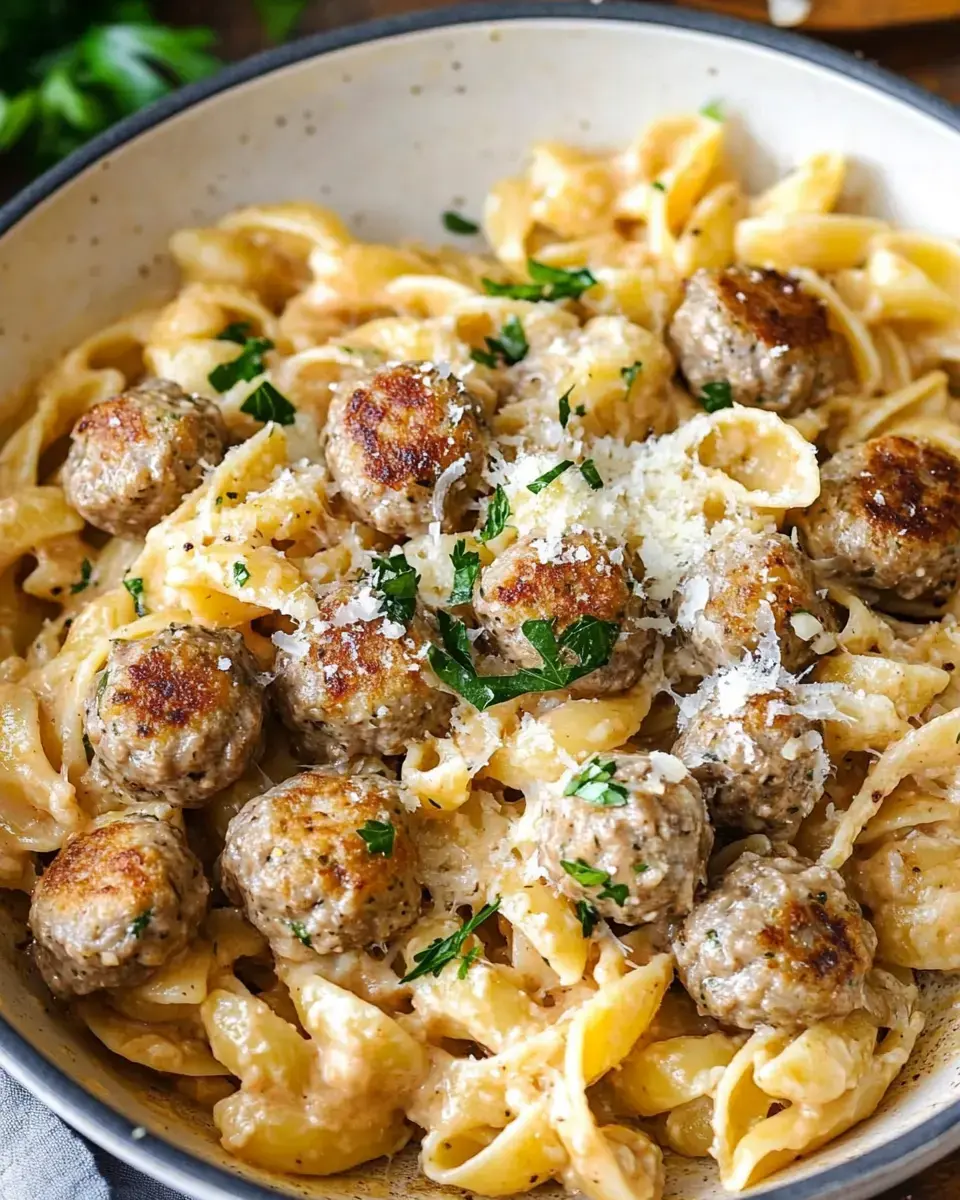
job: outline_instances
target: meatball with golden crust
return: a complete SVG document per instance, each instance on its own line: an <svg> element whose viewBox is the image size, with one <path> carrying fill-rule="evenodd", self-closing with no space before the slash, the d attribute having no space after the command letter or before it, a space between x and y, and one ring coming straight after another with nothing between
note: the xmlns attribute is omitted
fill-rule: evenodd
<svg viewBox="0 0 960 1200"><path fill-rule="evenodd" d="M160 799L185 807L197 807L237 780L261 748L265 698L256 663L239 633L225 629L214 630L192 625L174 625L140 640L115 642L85 709L85 730L105 774L125 792L137 799Z"/></svg>
<svg viewBox="0 0 960 1200"><path fill-rule="evenodd" d="M833 560L829 569L847 584L862 584L905 600L943 601L955 587L960 573L960 461L944 449L922 440L898 435L884 435L839 452L821 468L821 496L797 517L796 524L806 551L812 558Z"/></svg>
<svg viewBox="0 0 960 1200"><path fill-rule="evenodd" d="M681 368L693 393L698 395L706 384L729 383L733 401L792 416L830 397L850 376L849 356L842 337L830 328L826 306L797 281L776 271L733 266L717 273L701 269L687 281L685 299L674 316L669 333L679 352Z"/></svg>
<svg viewBox="0 0 960 1200"><path fill-rule="evenodd" d="M796 616L807 613L818 622L822 632L835 632L838 624L830 603L819 596L810 561L787 537L778 533L756 534L743 530L714 544L684 582L674 603L674 616L687 643L704 670L709 671L738 662L745 652L755 651L772 617L784 669L795 673L811 665L817 657L813 639L802 638L793 625Z"/></svg>
<svg viewBox="0 0 960 1200"><path fill-rule="evenodd" d="M276 659L274 693L279 713L303 752L320 762L366 754L395 755L404 753L411 742L428 734L441 735L447 731L455 697L441 690L426 658L431 639L430 628L419 609L405 626L379 614L379 601L369 585L340 580L317 589L319 615L294 636L284 640Z"/></svg>
<svg viewBox="0 0 960 1200"><path fill-rule="evenodd" d="M798 857L761 857L749 851L736 860L710 894L690 912L673 946L681 979L702 1014L749 1031L765 1024L780 1028L805 1027L829 1018L844 1016L863 1004L865 976L872 966L878 938L836 871Z"/></svg>
<svg viewBox="0 0 960 1200"><path fill-rule="evenodd" d="M81 516L94 527L120 537L139 537L177 508L184 496L202 484L205 472L222 460L228 435L219 408L209 400L185 392L175 383L159 379L151 379L91 408L75 425L62 477L66 497Z"/></svg>
<svg viewBox="0 0 960 1200"><path fill-rule="evenodd" d="M651 643L651 634L637 625L643 608L634 591L621 547L608 547L603 540L588 532L578 532L553 540L529 536L520 538L483 570L474 609L501 656L522 667L539 667L540 657L521 631L525 620L552 620L558 640L578 619L588 616L619 625L621 633L607 664L572 684L572 694L586 698L626 690L639 680Z"/></svg>
<svg viewBox="0 0 960 1200"><path fill-rule="evenodd" d="M305 961L313 956L379 945L412 924L419 914L421 898L416 847L398 783L378 776L347 776L315 769L302 772L249 802L230 822L220 863L222 886L229 897L245 911L249 920L264 934L277 956Z"/></svg>
<svg viewBox="0 0 960 1200"><path fill-rule="evenodd" d="M823 747L822 722L806 716L796 708L796 693L784 689L749 697L739 711L729 716L718 711L716 704L706 703L690 720L671 752L683 761L699 784L715 826L752 833L761 833L789 842L822 795L830 764Z"/></svg>
<svg viewBox="0 0 960 1200"><path fill-rule="evenodd" d="M650 754L613 754L597 757L577 770L567 782L563 796L547 798L537 821L538 862L555 888L573 900L586 902L604 917L631 926L690 911L696 890L703 881L713 838L699 786L678 758L657 751Z"/></svg>
<svg viewBox="0 0 960 1200"><path fill-rule="evenodd" d="M375 372L367 382L339 391L332 401L327 422L326 461L346 501L359 518L381 532L396 537L424 534L434 521L447 533L459 529L467 507L476 499L489 442L486 425L480 405L459 379L426 362L389 365Z"/></svg>
<svg viewBox="0 0 960 1200"><path fill-rule="evenodd" d="M86 994L101 988L138 984L188 944L196 932L206 910L209 888L200 864L179 829L155 817L132 813L70 838L41 876L32 895L29 923L36 942L36 963L52 991L59 996Z"/></svg>

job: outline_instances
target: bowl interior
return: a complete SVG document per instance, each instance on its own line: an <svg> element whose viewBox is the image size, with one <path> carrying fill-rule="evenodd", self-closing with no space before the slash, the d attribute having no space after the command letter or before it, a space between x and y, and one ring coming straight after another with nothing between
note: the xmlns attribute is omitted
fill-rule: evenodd
<svg viewBox="0 0 960 1200"><path fill-rule="evenodd" d="M339 47L232 86L115 147L17 220L0 239L0 423L9 423L22 406L22 387L73 342L113 318L169 294L176 280L164 246L174 229L211 222L236 205L302 197L338 209L361 239L443 241L440 213L450 207L477 215L489 184L520 167L530 142L552 139L594 146L624 144L652 117L721 100L728 115L733 156L749 187L761 187L806 154L826 149L845 151L853 161L844 208L888 217L904 226L960 235L955 198L960 192L960 132L903 100L811 61L718 34L622 18L615 12L601 20L580 15L491 20L427 28L354 44L346 32ZM197 1197L262 1195L158 1149L154 1138L124 1143L125 1131L139 1124L203 1162L296 1196L428 1197L443 1191L417 1175L412 1154L326 1181L269 1180L220 1152L209 1119L151 1076L109 1056L58 1014L23 962L21 917L13 903L0 925L0 1013L21 1038L125 1119L115 1122L96 1109L80 1110L52 1076L43 1081L6 1035L0 1041L0 1056L87 1133ZM960 992L956 979L941 979L924 987L930 1018L915 1058L872 1120L754 1193L793 1199L866 1196L893 1181L933 1148L946 1149L960 1077L960 1029L949 1013ZM668 1196L704 1200L722 1194L709 1162L674 1159L668 1170ZM938 1113L942 1119L910 1148L896 1140ZM866 1179L861 1156L874 1151Z"/></svg>

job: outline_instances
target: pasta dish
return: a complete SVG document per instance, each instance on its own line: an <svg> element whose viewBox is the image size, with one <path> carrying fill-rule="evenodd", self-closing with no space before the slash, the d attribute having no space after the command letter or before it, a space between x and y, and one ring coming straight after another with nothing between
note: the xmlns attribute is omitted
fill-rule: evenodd
<svg viewBox="0 0 960 1200"><path fill-rule="evenodd" d="M723 111L660 118L617 154L537 144L524 173L494 185L482 214L438 213L438 248L361 243L334 214L308 201L248 207L170 241L183 282L163 308L131 314L76 346L38 382L0 456L0 886L30 894L31 961L60 1004L112 1053L151 1071L211 1116L228 1152L269 1171L328 1176L418 1143L423 1175L482 1196L513 1196L552 1180L593 1200L658 1200L676 1157L714 1158L723 1189L745 1189L870 1117L909 1057L925 1021L914 972L960 968L960 401L960 250L952 243L843 210L844 158L818 153L762 194L747 195L725 152Z"/></svg>

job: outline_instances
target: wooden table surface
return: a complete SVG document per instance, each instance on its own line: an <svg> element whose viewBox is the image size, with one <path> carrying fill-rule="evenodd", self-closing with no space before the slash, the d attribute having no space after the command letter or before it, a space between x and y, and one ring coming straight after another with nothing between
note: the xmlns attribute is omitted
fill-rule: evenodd
<svg viewBox="0 0 960 1200"><path fill-rule="evenodd" d="M960 19L924 26L900 26L886 30L854 31L831 34L823 40L876 61L891 70L904 75L954 103L960 104ZM226 59L242 58L266 45L250 4L240 0L161 0L154 6L161 17L180 24L206 24L216 28L221 37L219 52ZM430 0L318 0L310 4L298 27L301 32L321 31L373 18L436 7ZM955 1200L960 1197L960 1151L909 1182L887 1192L878 1200ZM10 194L25 181L21 170L0 160L0 199ZM914 0L900 0L902 9L909 11ZM698 0L696 7L706 7L702 0Z"/></svg>

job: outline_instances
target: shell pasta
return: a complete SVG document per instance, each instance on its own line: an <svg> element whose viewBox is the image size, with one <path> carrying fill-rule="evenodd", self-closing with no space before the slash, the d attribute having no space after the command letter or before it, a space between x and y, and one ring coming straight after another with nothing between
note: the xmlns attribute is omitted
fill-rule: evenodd
<svg viewBox="0 0 960 1200"><path fill-rule="evenodd" d="M190 1103L208 1108L225 1149L256 1168L305 1176L331 1175L414 1146L427 1179L482 1196L515 1196L549 1182L596 1200L659 1200L676 1157L712 1158L723 1189L745 1190L872 1116L924 1029L923 972L960 969L960 592L960 250L952 243L843 210L847 162L827 147L758 195L730 167L724 121L714 112L661 117L615 153L542 142L521 174L495 183L477 216L442 214L452 245L362 243L336 215L308 201L251 206L170 239L182 284L166 303L93 334L37 381L0 461L0 887L28 893L36 969L109 1052L156 1073Z"/></svg>

